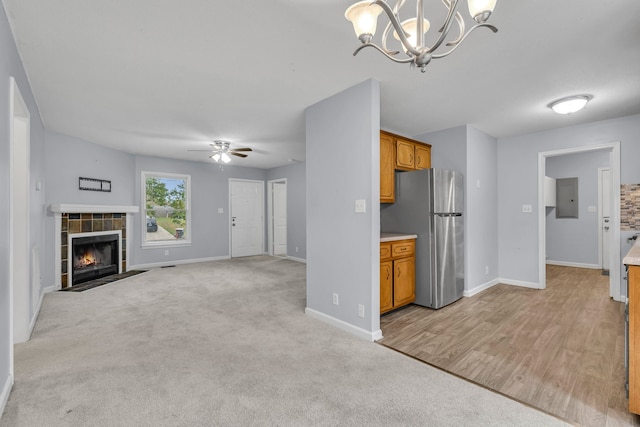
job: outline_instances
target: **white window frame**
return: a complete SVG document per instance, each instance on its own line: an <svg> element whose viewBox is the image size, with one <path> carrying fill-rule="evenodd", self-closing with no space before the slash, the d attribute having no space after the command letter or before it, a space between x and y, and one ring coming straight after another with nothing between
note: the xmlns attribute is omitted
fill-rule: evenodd
<svg viewBox="0 0 640 427"><path fill-rule="evenodd" d="M163 247L189 246L192 244L191 235L191 176L186 174L179 174L163 172L141 171L141 236L141 246L143 249ZM186 195L185 206L185 214L186 220L185 233L186 237L184 239L153 241L147 241L146 214L146 178L173 179L185 180L185 191Z"/></svg>

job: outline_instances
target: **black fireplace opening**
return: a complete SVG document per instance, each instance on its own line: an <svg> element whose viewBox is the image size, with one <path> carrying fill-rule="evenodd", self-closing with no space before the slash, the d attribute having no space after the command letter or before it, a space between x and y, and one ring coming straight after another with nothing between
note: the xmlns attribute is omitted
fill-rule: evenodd
<svg viewBox="0 0 640 427"><path fill-rule="evenodd" d="M114 274L118 274L119 249L118 234L103 235L83 237L77 237L72 239L72 286L78 284Z"/></svg>

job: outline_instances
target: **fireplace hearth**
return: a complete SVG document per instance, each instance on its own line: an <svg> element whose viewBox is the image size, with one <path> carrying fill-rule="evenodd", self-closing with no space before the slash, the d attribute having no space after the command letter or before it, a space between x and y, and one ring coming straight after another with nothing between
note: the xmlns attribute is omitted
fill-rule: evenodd
<svg viewBox="0 0 640 427"><path fill-rule="evenodd" d="M119 234L102 234L83 237L73 237L71 240L71 249L70 266L71 270L72 286L91 280L119 273Z"/></svg>

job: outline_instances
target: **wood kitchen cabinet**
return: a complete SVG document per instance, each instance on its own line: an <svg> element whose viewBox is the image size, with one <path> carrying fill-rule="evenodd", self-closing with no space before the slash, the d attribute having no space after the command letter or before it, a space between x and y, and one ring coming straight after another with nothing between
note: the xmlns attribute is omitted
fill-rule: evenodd
<svg viewBox="0 0 640 427"><path fill-rule="evenodd" d="M381 132L380 137L380 203L395 203L395 144L392 136Z"/></svg>
<svg viewBox="0 0 640 427"><path fill-rule="evenodd" d="M415 240L397 240L399 241L386 242L380 243L380 314L384 313L411 303L415 300Z"/></svg>
<svg viewBox="0 0 640 427"><path fill-rule="evenodd" d="M384 131L380 131L380 203L395 203L395 170L408 171L424 169L431 167L431 146L420 142Z"/></svg>
<svg viewBox="0 0 640 427"><path fill-rule="evenodd" d="M629 300L628 307L628 352L628 373L629 407L629 411L636 414L640 414L640 266L632 265L628 265L628 296Z"/></svg>

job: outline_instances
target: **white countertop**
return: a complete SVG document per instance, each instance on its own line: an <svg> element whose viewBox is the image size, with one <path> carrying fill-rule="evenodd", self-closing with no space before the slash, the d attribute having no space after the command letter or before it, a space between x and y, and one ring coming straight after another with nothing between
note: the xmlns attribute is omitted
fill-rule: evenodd
<svg viewBox="0 0 640 427"><path fill-rule="evenodd" d="M628 265L633 265L640 266L640 238L638 238L635 243L623 259L623 264Z"/></svg>
<svg viewBox="0 0 640 427"><path fill-rule="evenodd" d="M393 233L380 233L380 242L388 242L402 240L413 239L417 239L417 235L415 234Z"/></svg>

